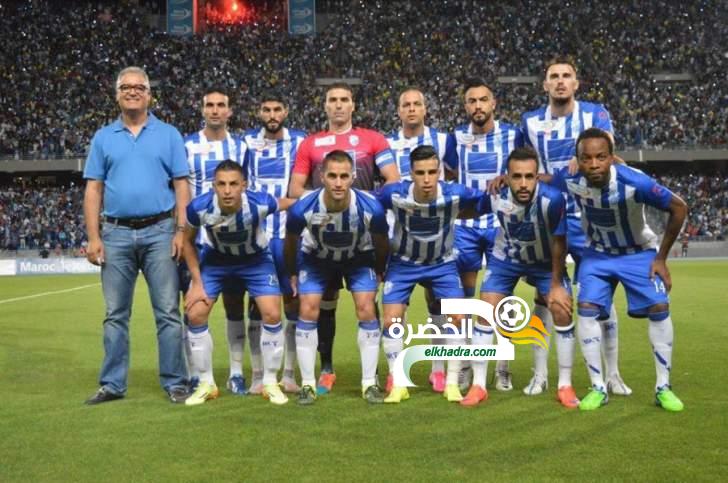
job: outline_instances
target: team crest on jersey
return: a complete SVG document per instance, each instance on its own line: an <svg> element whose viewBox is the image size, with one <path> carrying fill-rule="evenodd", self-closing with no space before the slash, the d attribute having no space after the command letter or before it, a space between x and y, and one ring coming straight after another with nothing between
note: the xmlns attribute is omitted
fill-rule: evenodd
<svg viewBox="0 0 728 483"><path fill-rule="evenodd" d="M351 146L356 146L359 144L360 140L358 136L359 135L353 135L353 134L349 136L349 142Z"/></svg>
<svg viewBox="0 0 728 483"><path fill-rule="evenodd" d="M458 132L456 135L457 140L458 144L463 144L470 145L474 143L475 141L475 136L472 134L468 133Z"/></svg>
<svg viewBox="0 0 728 483"><path fill-rule="evenodd" d="M266 142L264 140L257 138L255 138L248 142L249 147L255 150L264 150L266 146Z"/></svg>
<svg viewBox="0 0 728 483"><path fill-rule="evenodd" d="M325 225L329 223L333 219L332 215L325 213L315 213L311 216L310 223L313 225Z"/></svg>

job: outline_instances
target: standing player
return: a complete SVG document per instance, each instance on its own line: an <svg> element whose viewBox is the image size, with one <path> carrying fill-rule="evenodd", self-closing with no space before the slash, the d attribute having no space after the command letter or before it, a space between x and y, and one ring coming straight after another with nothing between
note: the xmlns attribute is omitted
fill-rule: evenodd
<svg viewBox="0 0 728 483"><path fill-rule="evenodd" d="M575 100L575 95L579 85L576 66L572 60L566 57L557 57L549 62L546 68L543 87L549 98L548 104L522 115L522 129L527 143L535 148L539 155L540 167L547 176L568 168L569 163L576 155L575 142L581 132L594 126L608 132L613 139L611 117L603 105ZM628 396L632 391L621 378L618 366L618 334L616 309L612 306L610 313L601 323L604 355L606 361L608 390L615 394ZM567 199L567 236L568 250L576 264L574 279L578 280L579 263L585 243L585 235L581 227L580 212L570 195ZM548 351L534 345L534 375L524 390L525 394L533 395L540 394L546 388ZM544 305L545 301L537 296L535 312L544 322L546 329L551 332L552 324L551 317Z"/></svg>
<svg viewBox="0 0 728 483"><path fill-rule="evenodd" d="M201 131L186 136L184 140L190 172L189 183L192 197L196 197L211 191L214 180L214 170L223 160L230 159L242 166L246 151L246 147L242 140L229 132L227 127L232 111L229 96L223 87L213 87L206 90L203 97L202 110L205 126ZM247 393L246 384L243 371L243 364L245 340L243 292L223 293L222 297L227 321L227 335L230 371L227 387L233 394L242 395ZM199 368L194 367L192 351L200 349L192 346L188 329L184 340L193 388L199 379ZM189 271L184 264L180 266L181 278L181 289L184 294L189 286ZM202 245L205 235L203 230L197 243Z"/></svg>
<svg viewBox="0 0 728 483"><path fill-rule="evenodd" d="M285 404L288 399L277 384L277 374L282 361L284 349L284 335L280 318L280 291L274 265L267 247L268 240L261 225L266 216L280 209L285 209L294 201L286 199L277 200L269 194L245 190L246 184L242 166L233 161L227 160L218 164L214 172L214 190L193 199L187 207L188 226L185 232L184 255L192 278L185 302L185 307L190 326L190 338L196 349L192 351L193 363L200 371L200 381L196 390L186 401L186 405L198 405L217 396L218 391L213 378L212 363L213 342L206 323L217 296L226 289L239 293L247 290L254 299L264 321L260 342L263 362L264 395L274 404ZM207 234L199 254L195 243L201 230Z"/></svg>
<svg viewBox="0 0 728 483"><path fill-rule="evenodd" d="M247 131L243 137L247 146L247 166L252 190L266 192L277 198L286 196L295 157L298 147L306 136L303 131L286 128L285 124L288 114L288 107L286 101L276 93L264 93L261 98L258 115L261 127ZM293 297L285 267L283 256L283 242L285 235L286 212L276 212L266 218L264 227L269 240L269 247L275 264L282 293L286 320L285 336L286 340L286 351L283 376L281 383L285 392L298 392L300 388L296 385L294 369L296 359L295 338L295 324L298 317L298 301ZM250 304L250 323L249 327L251 355L260 359L259 343L260 333L260 312L254 304ZM254 372L250 392L256 394L262 392L262 371Z"/></svg>
<svg viewBox="0 0 728 483"><path fill-rule="evenodd" d="M444 164L445 169L441 171L441 179L449 178L455 178L457 171L457 157L453 138L424 124L427 112L425 96L420 89L413 87L408 87L400 95L398 101L398 113L402 128L386 137L392 151L401 180L410 180L410 152L418 146L428 145L433 147ZM433 360L429 381L435 392L443 392L445 387L445 366L443 360ZM426 294L429 315L432 320L441 321L440 310L431 292L427 289ZM392 211L387 211L387 217L390 230L390 239L393 235L394 216ZM433 338L431 343L439 345L444 342L437 338Z"/></svg>
<svg viewBox="0 0 728 483"><path fill-rule="evenodd" d="M302 386L298 402L303 405L312 405L316 398L314 369L318 342L317 323L323 294L332 281L346 280L347 288L352 292L359 328L357 339L360 351L362 370L362 396L370 403L383 403L383 394L376 381L376 373L380 340L380 327L375 308L375 299L378 283L383 274L388 254L387 225L384 210L374 197L366 192L351 188L354 181L353 160L346 152L337 150L327 154L323 160L321 182L324 186L301 198L291 210L288 216L285 255L293 289L300 294L300 317L297 324L296 341L298 360L302 376ZM303 238L300 270L295 270L301 235Z"/></svg>
<svg viewBox="0 0 728 483"><path fill-rule="evenodd" d="M522 135L518 127L496 120L494 115L496 100L491 88L481 79L474 79L467 82L464 88L464 106L470 122L456 128L454 134L458 159L458 179L460 183L472 188L485 191L489 183L505 172L507 158L511 151L523 145ZM457 220L455 230L455 245L457 252L457 264L466 297L474 297L478 271L482 268L483 257L489 258L498 229L499 223L495 215L489 214L480 218L467 220ZM496 372L496 389L501 390L511 390L512 386L507 364L499 363Z"/></svg>
<svg viewBox="0 0 728 483"><path fill-rule="evenodd" d="M454 223L457 217L472 217L483 213L482 209L484 193L458 184L450 184L440 181L440 161L435 150L430 146L420 146L410 153L411 181L403 181L385 186L378 196L383 206L395 212L394 236L391 243L391 256L385 279L383 294L384 327L383 346L388 361L391 378L395 359L403 349L403 339L394 337L389 331L393 321L402 318L414 287L418 284L430 289L437 300L463 297L463 288L457 272L453 250L454 232ZM461 401L462 397L458 385L458 373L461 361L451 360L448 364L444 395L450 401ZM406 387L393 386L384 402L397 403L410 397ZM446 339L450 344L454 339Z"/></svg>
<svg viewBox="0 0 728 483"><path fill-rule="evenodd" d="M353 187L361 190L373 191L377 177L382 177L386 184L399 180L399 175L386 139L375 131L353 126L352 117L355 107L352 88L346 83L335 83L328 87L325 97L325 109L328 120L328 130L319 132L306 138L298 150L289 189L289 197L300 198L308 185L315 189L321 187L321 172L323 159L330 151L339 150L347 152L353 159L355 173ZM336 379L332 359L332 351L335 332L335 312L340 281L334 283L323 297L318 324L319 344L322 370L318 385L319 392L324 393L330 391Z"/></svg>
<svg viewBox="0 0 728 483"><path fill-rule="evenodd" d="M654 354L657 379L655 384L656 404L669 411L682 411L683 404L672 391L669 380L673 345L673 325L670 317L668 296L672 283L666 260L687 215L687 206L684 201L643 173L626 166L614 163L614 147L611 135L597 128L591 128L582 132L576 142L579 173L571 176L561 171L553 181L561 190L569 192L582 212L582 225L587 238L579 271L578 315L578 334L593 389L579 404L581 410L594 410L607 403L608 399L601 359L602 332L597 317L610 308L615 284L620 283L625 287L629 315L649 319L649 337ZM569 295L559 283L566 251L555 250L560 256L559 264L555 262L549 306L570 311L571 301ZM657 238L645 221L645 204L670 213L664 235L657 252Z"/></svg>
<svg viewBox="0 0 728 483"><path fill-rule="evenodd" d="M552 244L555 239L561 238L563 246L566 233L565 198L559 190L538 181L538 155L530 146L515 149L509 156L507 166L507 186L497 195L486 198L487 210L497 215L501 227L496 238L494 248L481 287L480 298L495 307L504 298L511 295L520 278L525 277L527 282L535 287L540 297L546 297L550 290L552 275ZM574 326L570 312L559 311L554 314L557 335L557 349L559 364L558 400L567 408L576 408L579 402L575 395L571 380L574 352ZM467 406L474 406L488 398L486 386L487 361L473 361L473 384L461 404ZM490 345L493 340L493 330L487 323L483 325L476 323L473 329L473 343L477 345ZM568 278L562 277L562 284L569 290L570 284Z"/></svg>

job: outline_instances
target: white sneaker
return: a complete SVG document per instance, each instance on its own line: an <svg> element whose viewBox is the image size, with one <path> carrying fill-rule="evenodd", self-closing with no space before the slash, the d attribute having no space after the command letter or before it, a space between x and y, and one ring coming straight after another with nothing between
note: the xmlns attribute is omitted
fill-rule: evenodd
<svg viewBox="0 0 728 483"><path fill-rule="evenodd" d="M496 390L501 391L510 391L513 389L512 380L512 375L510 371L496 371L494 375L495 381L495 386Z"/></svg>
<svg viewBox="0 0 728 483"><path fill-rule="evenodd" d="M548 387L548 383L546 378L539 374L534 374L529 383L523 390L524 394L531 396L538 395L542 394Z"/></svg>
<svg viewBox="0 0 728 483"><path fill-rule="evenodd" d="M632 394L632 389L628 386L624 382L619 373L608 376L606 383L607 391L615 395L628 396Z"/></svg>

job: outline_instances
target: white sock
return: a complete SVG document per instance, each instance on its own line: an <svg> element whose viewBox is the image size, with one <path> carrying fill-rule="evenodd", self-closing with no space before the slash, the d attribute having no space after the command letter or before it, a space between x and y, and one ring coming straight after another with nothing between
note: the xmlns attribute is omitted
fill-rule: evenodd
<svg viewBox="0 0 728 483"><path fill-rule="evenodd" d="M457 360L447 360L446 385L450 385L453 384L458 385L459 379L459 374L463 361ZM461 344L460 340L456 339L447 339L447 345L457 346Z"/></svg>
<svg viewBox="0 0 728 483"><path fill-rule="evenodd" d="M282 324L280 321L274 325L263 324L262 327L260 340L263 363L263 385L277 384L277 374L281 366L284 350L285 338Z"/></svg>
<svg viewBox="0 0 728 483"><path fill-rule="evenodd" d="M296 339L296 353L299 367L302 379L302 386L307 385L316 388L315 369L318 341L317 322L299 319L296 325L296 329L295 333Z"/></svg>
<svg viewBox="0 0 728 483"><path fill-rule="evenodd" d="M287 319L285 331L285 347L284 370L284 378L295 379L295 365L297 357L296 342L296 319Z"/></svg>
<svg viewBox="0 0 728 483"><path fill-rule="evenodd" d="M602 351L605 363L607 377L619 373L618 360L618 323L616 310L614 304L612 304L610 314L608 319L600 323L602 332Z"/></svg>
<svg viewBox="0 0 728 483"><path fill-rule="evenodd" d="M492 345L494 333L492 327L474 323L473 330L472 345ZM486 388L486 383L489 360L478 360L472 361L473 373L473 384Z"/></svg>
<svg viewBox="0 0 728 483"><path fill-rule="evenodd" d="M404 345L402 338L392 338L389 334L389 329L385 329L382 338L382 347L385 353L390 375L393 372L394 362L396 358L403 349Z"/></svg>
<svg viewBox="0 0 728 483"><path fill-rule="evenodd" d="M233 320L227 319L227 338L229 353L230 377L243 374L243 364L245 341L246 337L244 320Z"/></svg>
<svg viewBox="0 0 728 483"><path fill-rule="evenodd" d="M501 360L497 361L496 362L496 372L509 372L509 361L505 360L501 361Z"/></svg>
<svg viewBox="0 0 728 483"><path fill-rule="evenodd" d="M192 362L192 358L189 339L189 326L188 324L184 326L183 337L183 344L186 361L187 365L188 373L190 379L195 378L199 379L199 374L198 370L194 366Z"/></svg>
<svg viewBox="0 0 728 483"><path fill-rule="evenodd" d="M670 376L674 334L673 329L673 324L668 312L667 315L663 320L655 320L657 314L651 314L648 331L649 335L649 339L652 344L656 370L656 390L666 385L670 386Z"/></svg>
<svg viewBox="0 0 728 483"><path fill-rule="evenodd" d="M534 365L534 374L546 379L548 376L548 359L550 343L550 336L544 336L547 348L545 349L540 346L534 344L532 346ZM554 332L554 327L553 318L550 312L546 306L539 304L535 304L534 309L534 315L538 316L542 321L547 332L552 333Z"/></svg>
<svg viewBox="0 0 728 483"><path fill-rule="evenodd" d="M250 348L250 352L252 375L253 379L262 378L263 370L263 366L261 352L261 329L262 321L250 318L248 326L248 340Z"/></svg>
<svg viewBox="0 0 728 483"><path fill-rule="evenodd" d="M558 384L558 388L572 386L572 371L575 348L575 325L572 321L570 325L565 327L555 326L556 338L556 348L559 371Z"/></svg>
<svg viewBox="0 0 728 483"><path fill-rule="evenodd" d="M359 326L357 340L360 352L362 372L362 387L366 388L376 383L376 373L379 354L379 348L381 337L379 320L372 320L370 321L359 321Z"/></svg>
<svg viewBox="0 0 728 483"><path fill-rule="evenodd" d="M191 364L196 370L200 378L200 382L205 382L210 384L214 384L212 365L212 361L213 341L207 324L196 326L190 326L188 338L190 346L190 360Z"/></svg>
<svg viewBox="0 0 728 483"><path fill-rule="evenodd" d="M431 363L431 373L438 372L445 372L445 360L432 360ZM430 314L429 316L432 320L433 324L439 327L442 325L444 316L435 314ZM431 345L445 345L445 339L439 338L431 338Z"/></svg>
<svg viewBox="0 0 728 483"><path fill-rule="evenodd" d="M580 309L577 334L579 338L582 352L587 368L593 388L598 390L605 391L605 386L602 366L601 353L601 329L600 324L596 319L599 310L590 310Z"/></svg>

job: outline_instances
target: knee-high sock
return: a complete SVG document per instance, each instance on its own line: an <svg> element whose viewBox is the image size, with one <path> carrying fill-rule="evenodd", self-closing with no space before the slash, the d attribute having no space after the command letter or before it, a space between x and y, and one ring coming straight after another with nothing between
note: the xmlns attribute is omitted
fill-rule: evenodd
<svg viewBox="0 0 728 483"><path fill-rule="evenodd" d="M378 320L372 320L368 321L359 321L359 325L357 340L360 352L361 365L362 369L362 387L366 388L376 383L376 375L379 352L380 339L381 339L380 325Z"/></svg>
<svg viewBox="0 0 728 483"><path fill-rule="evenodd" d="M315 368L318 339L317 325L315 321L311 321L299 319L296 325L296 329L295 333L296 339L296 351L298 363L302 379L302 387L307 385L316 388Z"/></svg>
<svg viewBox="0 0 728 483"><path fill-rule="evenodd" d="M322 300L320 307L320 312L318 324L318 332L319 342L318 349L321 359L321 368L322 372L333 372L333 356L332 354L335 335L336 323L335 313L337 304L337 300L329 301Z"/></svg>
<svg viewBox="0 0 728 483"><path fill-rule="evenodd" d="M250 349L251 367L253 375L253 379L262 378L263 370L263 366L261 352L261 329L262 321L258 318L251 317L249 320L248 329L248 338Z"/></svg>
<svg viewBox="0 0 728 483"><path fill-rule="evenodd" d="M494 333L492 327L475 323L473 327L472 345L491 345L493 342L493 337ZM472 361L473 375L473 384L486 388L486 384L488 367L489 360L485 360L481 361Z"/></svg>
<svg viewBox="0 0 728 483"><path fill-rule="evenodd" d="M546 349L536 345L532 345L534 364L534 374L546 379L548 375L548 359L550 343L550 336L545 336L546 345ZM539 304L535 304L534 309L534 315L538 316L542 321L546 330L551 335L554 331L554 327L553 318L550 312L546 306Z"/></svg>
<svg viewBox="0 0 728 483"><path fill-rule="evenodd" d="M459 372L462 365L462 361L458 360L447 360L446 384L449 385L453 384L457 385L459 381ZM460 341L456 339L447 339L447 345L461 345Z"/></svg>
<svg viewBox="0 0 728 483"><path fill-rule="evenodd" d="M605 363L605 374L608 376L619 373L618 360L618 322L616 310L614 304L612 304L609 317L606 321L601 321L602 339L602 351Z"/></svg>
<svg viewBox="0 0 728 483"><path fill-rule="evenodd" d="M555 332L557 357L559 370L558 387L572 386L572 370L574 357L575 341L575 325L573 322L568 326L564 327L558 326L554 326Z"/></svg>
<svg viewBox="0 0 728 483"><path fill-rule="evenodd" d="M404 346L402 338L393 338L389 330L390 329L385 329L382 336L382 345L387 361L390 375L392 373L395 359L396 359L400 352L402 352Z"/></svg>
<svg viewBox="0 0 728 483"><path fill-rule="evenodd" d="M444 322L445 317L439 314L439 304L433 304L428 308L429 312L429 317L432 321L432 323L438 327L441 327ZM438 372L445 372L445 360L431 360L431 373ZM446 340L442 338L431 338L431 345L444 345Z"/></svg>
<svg viewBox="0 0 728 483"><path fill-rule="evenodd" d="M656 390L664 386L670 386L670 376L674 334L673 329L673 324L669 312L663 312L649 315L650 322L648 331L651 344L652 344L656 370Z"/></svg>
<svg viewBox="0 0 728 483"><path fill-rule="evenodd" d="M237 374L242 375L243 373L243 368L244 350L246 337L244 320L235 320L227 319L227 339L229 351L229 355L230 377Z"/></svg>
<svg viewBox="0 0 728 483"><path fill-rule="evenodd" d="M294 373L297 356L296 343L296 328L297 314L286 314L285 341L284 375L287 378L294 379L295 375Z"/></svg>
<svg viewBox="0 0 728 483"><path fill-rule="evenodd" d="M581 309L580 307L578 321L578 335L582 351L593 388L601 391L605 391L605 387L601 356L601 328L597 318L599 311L596 309Z"/></svg>
<svg viewBox="0 0 728 483"><path fill-rule="evenodd" d="M190 352L191 356L190 361L191 365L199 375L201 382L205 382L210 384L214 384L212 364L213 341L206 322L205 324L197 326L189 326L189 334Z"/></svg>
<svg viewBox="0 0 728 483"><path fill-rule="evenodd" d="M188 374L190 379L195 378L199 379L199 374L193 366L191 359L191 354L189 338L189 323L186 315L184 315L184 322L185 324L183 332L183 346L186 360L187 364Z"/></svg>
<svg viewBox="0 0 728 483"><path fill-rule="evenodd" d="M273 325L265 324L262 327L260 340L263 363L263 382L265 385L277 383L277 373L281 366L283 357L285 340L282 323L280 321Z"/></svg>

